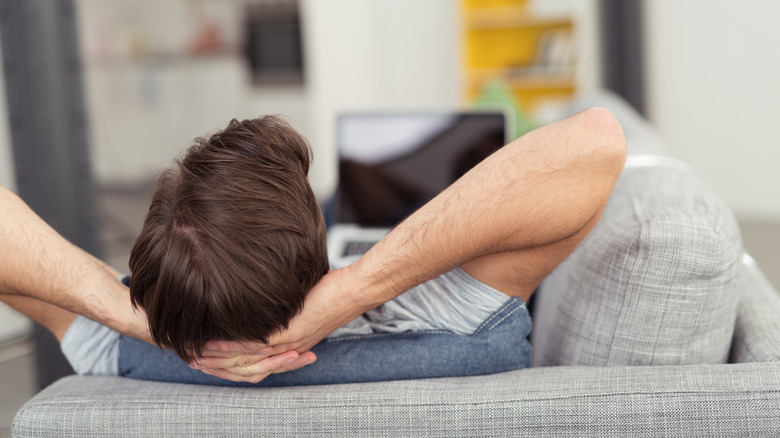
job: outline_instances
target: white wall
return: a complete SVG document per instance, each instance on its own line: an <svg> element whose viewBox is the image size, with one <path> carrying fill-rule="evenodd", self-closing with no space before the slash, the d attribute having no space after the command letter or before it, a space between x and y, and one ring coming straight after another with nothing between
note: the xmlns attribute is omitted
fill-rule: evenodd
<svg viewBox="0 0 780 438"><path fill-rule="evenodd" d="M307 88L309 93L311 130L309 136L316 157L309 177L319 197L328 196L335 185L336 164L334 123L336 115L341 111L377 108L446 108L458 106L461 102L460 69L460 45L458 3L452 0L327 0L302 0L306 50Z"/></svg>
<svg viewBox="0 0 780 438"><path fill-rule="evenodd" d="M644 2L646 22L648 115L669 143L674 154L691 163L730 204L741 218L780 222L780 135L778 131L780 112L780 3L773 0L747 0L743 1L719 0L653 0Z"/></svg>
<svg viewBox="0 0 780 438"><path fill-rule="evenodd" d="M572 0L573 4L570 10L575 19L576 25L575 29L576 35L577 70L576 74L579 90L584 93L588 93L603 87L601 59L601 49L599 11L599 0ZM541 2L545 2L550 0L536 0Z"/></svg>

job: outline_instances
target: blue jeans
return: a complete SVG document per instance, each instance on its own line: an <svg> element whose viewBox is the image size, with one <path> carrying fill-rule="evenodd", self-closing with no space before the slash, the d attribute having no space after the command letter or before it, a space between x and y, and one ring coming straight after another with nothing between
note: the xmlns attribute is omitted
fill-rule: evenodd
<svg viewBox="0 0 780 438"><path fill-rule="evenodd" d="M443 331L428 331L350 336L325 339L311 349L319 357L315 363L294 371L269 376L257 384L226 381L192 369L174 353L129 337L122 336L119 357L120 374L125 377L158 381L225 386L253 386L266 387L352 383L425 378L482 375L530 367L531 347L527 337L531 329L531 319L525 304L518 298L512 298L481 325L474 334L465 336Z"/></svg>

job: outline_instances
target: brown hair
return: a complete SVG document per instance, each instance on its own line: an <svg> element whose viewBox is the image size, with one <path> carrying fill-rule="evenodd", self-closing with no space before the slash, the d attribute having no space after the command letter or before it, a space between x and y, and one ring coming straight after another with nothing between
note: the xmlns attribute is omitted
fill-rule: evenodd
<svg viewBox="0 0 780 438"><path fill-rule="evenodd" d="M279 117L267 116L257 119L231 122L225 129L206 139L199 137L175 167L161 175L142 230L131 252L130 267L132 274L130 289L132 302L146 311L152 336L157 344L171 348L186 362L199 356L206 341L212 339L266 341L270 335L287 326L291 318L301 311L306 294L328 270L324 223L321 212L307 179L311 151L305 139Z"/></svg>

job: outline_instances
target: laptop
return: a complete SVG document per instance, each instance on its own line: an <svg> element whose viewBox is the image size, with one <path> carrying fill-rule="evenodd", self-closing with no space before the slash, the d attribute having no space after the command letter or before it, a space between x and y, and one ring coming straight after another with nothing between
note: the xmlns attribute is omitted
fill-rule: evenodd
<svg viewBox="0 0 780 438"><path fill-rule="evenodd" d="M337 189L328 209L328 246L331 265L335 270L354 262L377 242L394 226L437 195L476 164L511 140L508 136L512 119L504 109L466 111L388 112L341 113L337 118L336 143L339 160Z"/></svg>

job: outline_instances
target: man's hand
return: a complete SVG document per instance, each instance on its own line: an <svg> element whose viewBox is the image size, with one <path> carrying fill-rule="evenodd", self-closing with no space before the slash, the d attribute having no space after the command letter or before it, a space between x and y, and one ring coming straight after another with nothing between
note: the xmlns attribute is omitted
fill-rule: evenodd
<svg viewBox="0 0 780 438"><path fill-rule="evenodd" d="M288 329L271 337L268 345L252 342L218 341L208 341L202 357L190 364L203 372L226 380L256 383L273 373L290 371L312 363L316 360L316 355L308 350L318 343L333 331L349 322L368 309L348 297L356 291L349 267L327 273L307 296L303 311L291 320Z"/></svg>
<svg viewBox="0 0 780 438"><path fill-rule="evenodd" d="M306 352L299 354L294 351L287 351L287 352L268 357L264 354L257 357L264 357L254 362L256 356L249 353L241 354L237 354L232 362L238 364L227 368L205 368L201 363L205 361L211 360L211 358L204 358L192 363L190 366L207 374L223 379L238 382L246 382L257 383L271 374L292 371L312 363L317 360L313 352ZM245 360L250 362L241 362Z"/></svg>
<svg viewBox="0 0 780 438"><path fill-rule="evenodd" d="M136 308L132 306L129 292L129 288L120 283L121 287L110 299L108 307L104 307L104 317L102 323L125 335L144 341L151 344L155 344L152 338L146 313L141 307Z"/></svg>

